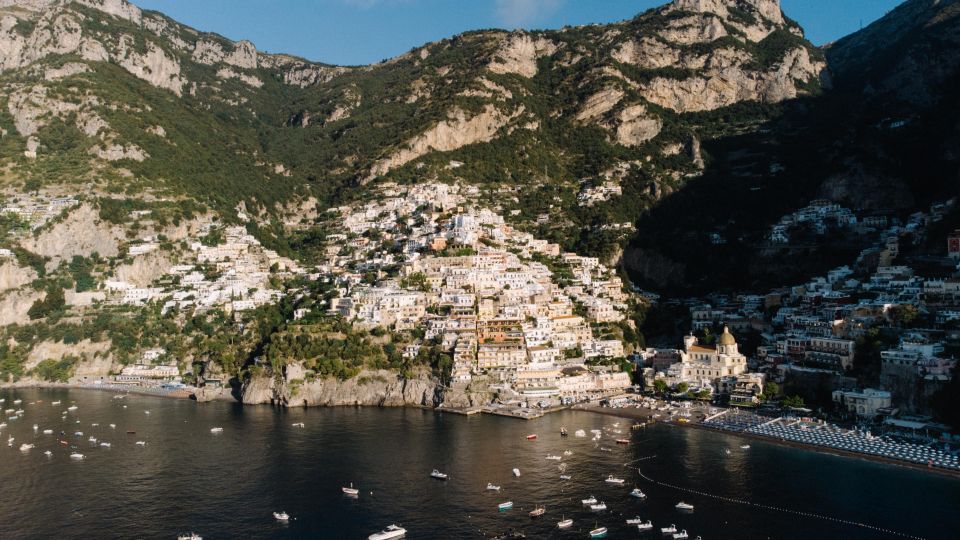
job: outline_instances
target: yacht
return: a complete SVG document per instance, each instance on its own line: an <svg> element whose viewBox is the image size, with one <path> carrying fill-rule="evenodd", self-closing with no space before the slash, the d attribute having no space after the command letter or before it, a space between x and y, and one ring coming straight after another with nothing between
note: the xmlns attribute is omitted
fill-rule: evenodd
<svg viewBox="0 0 960 540"><path fill-rule="evenodd" d="M285 522L289 521L290 517L286 512L280 511L282 512L273 512L273 516L274 516L276 520L280 521Z"/></svg>
<svg viewBox="0 0 960 540"><path fill-rule="evenodd" d="M677 532L676 526L673 524L669 525L671 526L661 528L661 533L665 534L671 534L671 535Z"/></svg>
<svg viewBox="0 0 960 540"><path fill-rule="evenodd" d="M546 512L545 507L541 506L538 506L533 510L529 512L529 516L532 517L537 517L541 516Z"/></svg>
<svg viewBox="0 0 960 540"><path fill-rule="evenodd" d="M591 495L590 497L581 501L583 505L587 506L592 505L597 503L597 499L593 496Z"/></svg>
<svg viewBox="0 0 960 540"><path fill-rule="evenodd" d="M83 454L76 452L70 454L70 458L76 460L83 460L85 456Z"/></svg>
<svg viewBox="0 0 960 540"><path fill-rule="evenodd" d="M212 433L221 433L223 432L223 428L221 427L213 427L215 428L211 428L210 431Z"/></svg>
<svg viewBox="0 0 960 540"><path fill-rule="evenodd" d="M630 492L630 496L641 499L646 498L646 496L639 488L635 488Z"/></svg>
<svg viewBox="0 0 960 540"><path fill-rule="evenodd" d="M448 479L448 475L444 473L442 473L436 469L434 469L430 474L431 477L437 479L443 480L447 480Z"/></svg>
<svg viewBox="0 0 960 540"><path fill-rule="evenodd" d="M343 487L341 488L343 493L347 495L354 496L358 496L359 492L359 490L355 488L354 488L352 483L351 482L349 487Z"/></svg>
<svg viewBox="0 0 960 540"><path fill-rule="evenodd" d="M492 483L488 483L486 487L487 490L492 491L500 491L501 487L493 484Z"/></svg>
<svg viewBox="0 0 960 540"><path fill-rule="evenodd" d="M178 535L178 540L203 540L203 539L200 535L191 532L191 533L182 534Z"/></svg>
<svg viewBox="0 0 960 540"><path fill-rule="evenodd" d="M611 475L605 480L606 483L613 484L621 485L625 482L624 479L613 477L615 476Z"/></svg>
<svg viewBox="0 0 960 540"><path fill-rule="evenodd" d="M634 517L636 518L630 518L626 520L626 524L629 525L638 525L644 522L642 520L639 516Z"/></svg>
<svg viewBox="0 0 960 540"><path fill-rule="evenodd" d="M406 529L396 525L389 525L386 529L380 532L372 534L368 537L368 540L386 540L403 537L406 533Z"/></svg>
<svg viewBox="0 0 960 540"><path fill-rule="evenodd" d="M691 504L682 501L677 503L676 507L678 510L687 511L693 511L695 507Z"/></svg>
<svg viewBox="0 0 960 540"><path fill-rule="evenodd" d="M518 468L514 468L513 470L512 468L512 472L515 477L520 477L521 475L520 471Z"/></svg>
<svg viewBox="0 0 960 540"><path fill-rule="evenodd" d="M600 503L590 505L591 510L594 511L602 511L607 509L606 503L602 502L598 502Z"/></svg>
<svg viewBox="0 0 960 540"><path fill-rule="evenodd" d="M503 503L498 504L498 510L500 511L504 511L512 508L513 507L513 503L512 501L508 501Z"/></svg>
<svg viewBox="0 0 960 540"><path fill-rule="evenodd" d="M642 522L637 524L638 531L645 531L650 530L654 527L651 520L647 520L646 522Z"/></svg>
<svg viewBox="0 0 960 540"><path fill-rule="evenodd" d="M607 536L608 530L606 527L599 527L591 530L589 534L590 538L604 538Z"/></svg>
<svg viewBox="0 0 960 540"><path fill-rule="evenodd" d="M684 530L678 533L673 534L673 538L677 540L681 540L686 539L688 538L688 534L686 530L684 528Z"/></svg>

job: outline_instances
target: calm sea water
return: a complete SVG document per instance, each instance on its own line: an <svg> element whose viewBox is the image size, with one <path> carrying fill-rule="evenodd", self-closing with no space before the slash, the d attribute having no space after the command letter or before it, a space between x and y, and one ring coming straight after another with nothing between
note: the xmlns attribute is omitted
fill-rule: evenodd
<svg viewBox="0 0 960 540"><path fill-rule="evenodd" d="M662 538L658 528L672 523L703 539L898 538L877 531L679 492L647 481L623 464L656 455L633 464L653 479L723 496L869 524L923 538L957 538L960 525L960 481L911 470L751 441L749 451L738 448L747 441L730 435L666 426L630 433L628 420L576 412L560 413L530 422L484 416L471 418L410 409L351 408L291 410L133 396L118 400L104 392L56 390L0 391L2 409L23 407L25 414L0 432L0 538L175 538L178 532L195 531L207 538L362 538L394 522L408 528L407 538L484 538L516 528L531 538L584 538L595 524L610 528L610 538ZM579 500L592 495L606 502L609 511L597 514L584 509ZM657 531L641 534L624 520L636 516L652 520ZM574 454L562 457L572 481L560 481L558 463L544 458L568 450ZM71 449L56 442L61 430L87 459L70 461ZM589 440L589 429L605 429L611 434L600 441L608 453ZM352 481L362 491L358 499L343 497L339 488ZM680 514L673 507L681 499L696 505L694 514ZM548 508L545 517L531 520L526 513L540 503ZM602 481L610 473L627 479L623 487L610 486ZM563 516L575 519L573 529L559 532L555 525ZM276 523L271 513L286 510L293 518L289 524ZM629 446L614 445L615 428L633 440ZM434 467L451 475L446 483L428 478ZM635 485L649 496L644 502L627 496ZM90 435L111 443L110 449L87 442ZM514 510L497 512L497 503L513 500ZM487 481L503 486L500 493L485 491ZM23 441L37 444L28 454L18 450ZM573 437L575 429L588 430L588 438ZM571 431L571 437L559 437L561 425ZM538 433L538 441L526 441L527 433ZM521 478L510 475L513 467L521 468ZM62 417L70 403L79 409ZM5 445L8 436L16 438L13 448ZM223 428L221 435L209 432L215 425Z"/></svg>

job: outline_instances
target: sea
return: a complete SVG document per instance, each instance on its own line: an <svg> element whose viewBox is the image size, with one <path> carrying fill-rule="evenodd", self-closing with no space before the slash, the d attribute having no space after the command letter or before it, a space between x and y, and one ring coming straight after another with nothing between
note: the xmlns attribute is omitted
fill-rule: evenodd
<svg viewBox="0 0 960 540"><path fill-rule="evenodd" d="M632 431L630 420L584 412L560 412L530 421L482 415L468 416L419 409L343 408L287 409L222 402L200 403L186 400L71 389L0 389L4 426L0 431L0 539L126 538L171 539L191 531L205 538L300 538L363 539L393 523L403 526L409 539L487 538L514 531L532 538L563 539L587 538L593 528L608 527L608 538L667 538L659 530L672 524L693 539L791 539L960 538L960 480L924 471L826 454L682 426L660 425ZM653 522L654 531L642 533L625 521L635 517ZM595 513L581 503L591 495L606 503L607 510ZM340 488L351 484L361 491L357 498L345 496ZM680 500L695 505L692 512L679 512L675 507ZM450 476L446 482L429 477L434 468ZM289 522L277 522L272 513L288 512ZM527 515L538 506L546 507L542 518ZM570 529L557 529L557 521L573 519ZM498 512L498 503L513 501L513 509ZM622 486L605 482L610 475L624 480ZM638 487L647 498L629 496ZM500 486L500 491L486 490L488 482ZM70 459L71 452L84 454L83 460ZM36 445L21 452L23 443Z"/></svg>

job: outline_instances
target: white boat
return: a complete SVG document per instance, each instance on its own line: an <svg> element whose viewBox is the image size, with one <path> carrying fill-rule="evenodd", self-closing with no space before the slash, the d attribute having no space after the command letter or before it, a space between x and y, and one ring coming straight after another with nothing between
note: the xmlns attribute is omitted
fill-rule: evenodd
<svg viewBox="0 0 960 540"><path fill-rule="evenodd" d="M728 455L732 453L731 452L728 448L726 451L725 449L725 453Z"/></svg>
<svg viewBox="0 0 960 540"><path fill-rule="evenodd" d="M584 430L580 429L575 432L575 436L578 437L584 437L586 436L586 432Z"/></svg>
<svg viewBox="0 0 960 540"><path fill-rule="evenodd" d="M148 410L146 410L143 412L147 415L149 415L152 413Z"/></svg>
<svg viewBox="0 0 960 540"><path fill-rule="evenodd" d="M636 518L630 518L626 520L626 524L629 525L638 525L644 522L643 521L639 516L634 517Z"/></svg>
<svg viewBox="0 0 960 540"><path fill-rule="evenodd" d="M29 452L34 446L33 444L25 443L24 443L19 448L21 452Z"/></svg>
<svg viewBox="0 0 960 540"><path fill-rule="evenodd" d="M109 424L109 426L111 429L115 429L116 428L116 424Z"/></svg>
<svg viewBox="0 0 960 540"><path fill-rule="evenodd" d="M403 537L406 533L406 529L396 525L389 525L386 529L380 532L372 534L368 537L368 540L386 540Z"/></svg>
<svg viewBox="0 0 960 540"><path fill-rule="evenodd" d="M276 520L284 522L289 521L290 517L289 516L286 512L280 511L282 512L273 512L273 516L274 516Z"/></svg>
<svg viewBox="0 0 960 540"><path fill-rule="evenodd" d="M646 522L642 522L637 524L637 527L639 531L645 531L650 530L654 527L651 520L647 520Z"/></svg>
<svg viewBox="0 0 960 540"><path fill-rule="evenodd" d="M68 411L75 411L79 408L78 407L74 405L67 408Z"/></svg>
<svg viewBox="0 0 960 540"><path fill-rule="evenodd" d="M14 413L15 411L15 409L6 409L4 412L4 414L10 415Z"/></svg>
<svg viewBox="0 0 960 540"><path fill-rule="evenodd" d="M573 524L573 520L569 518L565 518L558 522L557 525L558 528L563 529L571 527Z"/></svg>
<svg viewBox="0 0 960 540"><path fill-rule="evenodd" d="M39 428L38 424L34 424L32 427L34 432L37 432Z"/></svg>
<svg viewBox="0 0 960 540"><path fill-rule="evenodd" d="M443 480L447 480L448 479L448 475L444 473L442 473L436 469L434 469L430 474L431 477L437 479Z"/></svg>
<svg viewBox="0 0 960 540"><path fill-rule="evenodd" d="M211 428L210 431L212 433L221 433L223 432L223 428L221 427L213 427L215 428Z"/></svg>
<svg viewBox="0 0 960 540"><path fill-rule="evenodd" d="M49 429L46 429L42 431L44 435L49 435L53 434L53 430Z"/></svg>
<svg viewBox="0 0 960 540"><path fill-rule="evenodd" d="M691 504L682 501L677 503L676 507L678 510L687 511L693 511L695 507Z"/></svg>
<svg viewBox="0 0 960 540"><path fill-rule="evenodd" d="M85 456L84 455L80 453L75 452L70 454L70 458L76 460L83 460Z"/></svg>
<svg viewBox="0 0 960 540"><path fill-rule="evenodd" d="M57 406L61 404L61 401L57 400L59 401L55 401L51 402L52 407L53 406Z"/></svg>
<svg viewBox="0 0 960 540"><path fill-rule="evenodd" d="M639 488L635 488L631 491L630 496L641 499L646 498L646 496Z"/></svg>
<svg viewBox="0 0 960 540"><path fill-rule="evenodd" d="M91 427L99 427L99 423L93 423L92 422Z"/></svg>
<svg viewBox="0 0 960 540"><path fill-rule="evenodd" d="M91 436L92 437L89 437L88 441L94 444L98 443L97 442L97 440L95 437Z"/></svg>
<svg viewBox="0 0 960 540"><path fill-rule="evenodd" d="M529 516L532 517L538 517L543 515L546 511L545 507L541 506L538 506L533 510L529 512Z"/></svg>
<svg viewBox="0 0 960 540"><path fill-rule="evenodd" d="M292 427L296 427L301 428L305 427L305 424L302 422L297 422L299 423L294 423L293 422Z"/></svg>
<svg viewBox="0 0 960 540"><path fill-rule="evenodd" d="M83 432L79 431L78 431L73 434L77 437L81 437L83 436Z"/></svg>
<svg viewBox="0 0 960 540"><path fill-rule="evenodd" d="M673 524L669 525L671 526L661 528L661 533L664 534L673 534L677 532L676 526Z"/></svg>
<svg viewBox="0 0 960 540"><path fill-rule="evenodd" d="M136 441L135 445L136 444L138 446L146 446L147 443L144 441Z"/></svg>
<svg viewBox="0 0 960 540"><path fill-rule="evenodd" d="M561 456L557 455L550 455L546 456L547 461L548 460L559 461L562 459Z"/></svg>
<svg viewBox="0 0 960 540"><path fill-rule="evenodd" d="M354 488L352 483L351 482L349 487L343 487L341 488L343 493L347 495L354 496L358 496L359 492L359 490L355 488Z"/></svg>
<svg viewBox="0 0 960 540"><path fill-rule="evenodd" d="M573 479L571 475L562 474L564 475L560 475L560 479L565 481Z"/></svg>
<svg viewBox="0 0 960 540"><path fill-rule="evenodd" d="M601 527L591 530L589 534L590 538L604 538L607 536L608 530L606 527Z"/></svg>
<svg viewBox="0 0 960 540"><path fill-rule="evenodd" d="M520 477L521 475L520 471L518 468L514 468L513 470L512 468L512 472L515 477Z"/></svg>
<svg viewBox="0 0 960 540"><path fill-rule="evenodd" d="M48 456L52 456L52 451L48 450L46 451L44 451L44 455L50 457Z"/></svg>
<svg viewBox="0 0 960 540"><path fill-rule="evenodd" d="M590 507L592 511L602 511L607 509L607 505L603 502L599 502L599 503L591 505L590 506Z"/></svg>
<svg viewBox="0 0 960 540"><path fill-rule="evenodd" d="M107 442L100 442L100 447L109 448L111 447L111 443Z"/></svg>
<svg viewBox="0 0 960 540"><path fill-rule="evenodd" d="M202 536L192 532L190 533L181 534L178 536L178 540L203 540Z"/></svg>
<svg viewBox="0 0 960 540"><path fill-rule="evenodd" d="M565 450L563 453L564 456L569 456L573 455L573 452L569 450Z"/></svg>
<svg viewBox="0 0 960 540"><path fill-rule="evenodd" d="M9 436L7 443L8 443L8 447L12 447L15 440L15 438L11 436L10 438Z"/></svg>
<svg viewBox="0 0 960 540"><path fill-rule="evenodd" d="M587 506L592 505L597 503L597 499L593 496L591 495L590 497L581 501L583 505Z"/></svg>
<svg viewBox="0 0 960 540"><path fill-rule="evenodd" d="M6 428L7 426L7 424L5 423L0 423L0 429Z"/></svg>
<svg viewBox="0 0 960 540"><path fill-rule="evenodd" d="M605 481L605 482L611 484L622 485L625 481L625 480L621 478L617 478L612 475L609 475Z"/></svg>
<svg viewBox="0 0 960 540"><path fill-rule="evenodd" d="M503 503L498 504L498 510L501 511L507 510L512 508L513 507L513 503L512 501L508 501Z"/></svg>
<svg viewBox="0 0 960 540"><path fill-rule="evenodd" d="M688 534L686 530L684 528L684 530L678 533L673 534L673 538L676 540L681 540L686 539L688 538Z"/></svg>
<svg viewBox="0 0 960 540"><path fill-rule="evenodd" d="M501 487L493 484L492 483L488 483L486 487L487 490L492 491L500 491Z"/></svg>
<svg viewBox="0 0 960 540"><path fill-rule="evenodd" d="M740 448L746 450L750 449L752 447L748 444L744 444L746 445L741 445Z"/></svg>
<svg viewBox="0 0 960 540"><path fill-rule="evenodd" d="M13 404L18 405L22 403L22 399L17 399L13 401Z"/></svg>

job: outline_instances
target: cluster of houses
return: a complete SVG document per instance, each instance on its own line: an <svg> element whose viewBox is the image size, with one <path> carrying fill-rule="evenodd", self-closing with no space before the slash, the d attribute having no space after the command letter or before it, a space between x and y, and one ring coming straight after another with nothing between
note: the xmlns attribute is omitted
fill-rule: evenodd
<svg viewBox="0 0 960 540"><path fill-rule="evenodd" d="M611 180L607 180L596 186L585 185L577 195L578 204L582 206L591 206L597 203L609 200L614 197L622 196L622 187L616 182Z"/></svg>
<svg viewBox="0 0 960 540"><path fill-rule="evenodd" d="M338 208L335 218L347 232L329 237L328 260L325 269L336 283L338 294L328 309L367 328L381 327L397 331L423 329L423 341L407 347L406 355L415 357L423 343L436 343L453 356L453 382L467 384L478 377L528 398L576 398L598 393L619 391L631 384L629 375L612 366L595 366L601 359L624 359L625 353L621 339L598 337L599 329L624 321L628 300L620 278L594 258L561 252L559 246L507 226L499 214L467 204L470 190L454 185L430 184L401 188L388 186L384 198L357 208Z"/></svg>
<svg viewBox="0 0 960 540"><path fill-rule="evenodd" d="M36 230L50 220L58 216L65 210L77 204L77 200L72 197L49 197L41 195L32 196L22 195L0 206L0 214L7 214L16 216L22 221L29 224L31 230Z"/></svg>

